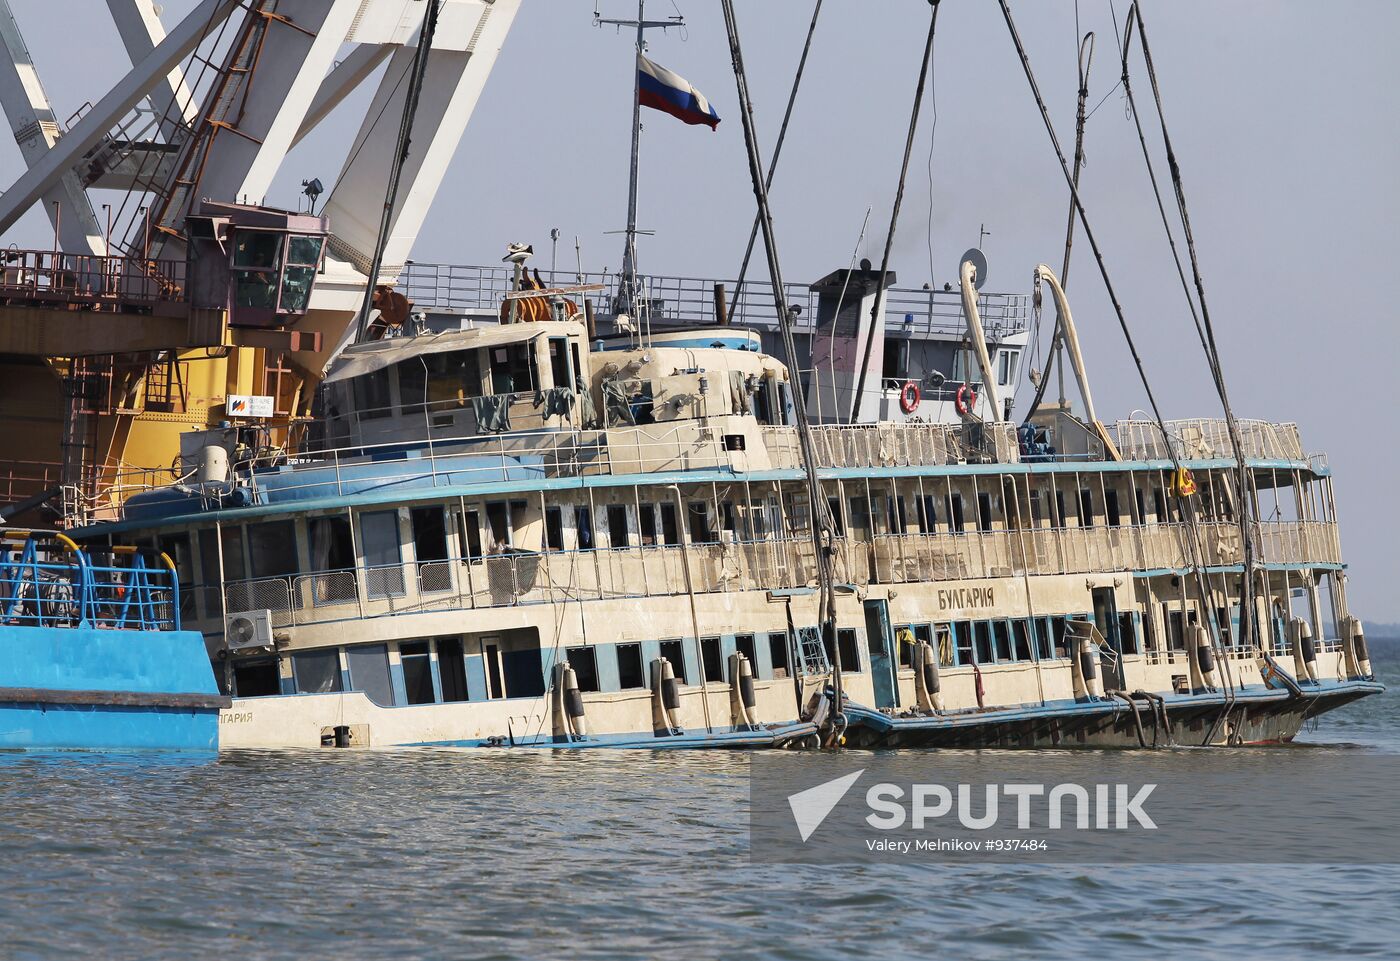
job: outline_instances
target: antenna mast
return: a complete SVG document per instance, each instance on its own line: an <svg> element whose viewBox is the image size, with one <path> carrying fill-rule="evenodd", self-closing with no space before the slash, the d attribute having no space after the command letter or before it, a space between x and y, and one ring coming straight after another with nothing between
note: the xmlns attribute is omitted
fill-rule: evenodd
<svg viewBox="0 0 1400 961"><path fill-rule="evenodd" d="M641 123L639 70L634 67L634 91L627 224L622 269L620 274L618 310L634 315L638 289L636 263L638 168ZM645 0L638 0L636 20L602 18L595 6L594 25L636 28L635 50L637 58L643 56L646 50L645 33L647 29L685 26L683 16L675 15L664 20L645 20Z"/></svg>

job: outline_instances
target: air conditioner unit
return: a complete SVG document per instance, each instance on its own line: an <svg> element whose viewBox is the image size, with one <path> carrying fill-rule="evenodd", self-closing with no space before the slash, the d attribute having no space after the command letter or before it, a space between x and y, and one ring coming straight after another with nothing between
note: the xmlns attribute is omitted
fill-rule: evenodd
<svg viewBox="0 0 1400 961"><path fill-rule="evenodd" d="M226 649L231 652L260 648L273 648L274 644L270 611L265 609L227 614L225 621Z"/></svg>

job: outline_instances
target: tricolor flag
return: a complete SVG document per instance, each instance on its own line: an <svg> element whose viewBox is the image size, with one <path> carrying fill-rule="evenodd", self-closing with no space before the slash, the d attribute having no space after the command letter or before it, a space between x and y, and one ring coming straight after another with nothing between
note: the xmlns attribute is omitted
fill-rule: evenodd
<svg viewBox="0 0 1400 961"><path fill-rule="evenodd" d="M721 120L705 96L679 75L658 65L639 53L637 58L638 76L638 99L642 106L657 109L670 114L688 124L697 125L707 125L713 130Z"/></svg>

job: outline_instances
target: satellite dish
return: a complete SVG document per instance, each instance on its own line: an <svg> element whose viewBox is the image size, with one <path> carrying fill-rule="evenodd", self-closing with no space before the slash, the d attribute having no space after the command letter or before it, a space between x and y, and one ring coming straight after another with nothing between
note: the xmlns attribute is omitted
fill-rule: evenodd
<svg viewBox="0 0 1400 961"><path fill-rule="evenodd" d="M987 276L988 267L986 257L980 249L975 247L967 250L960 259L959 275L961 278L961 264L971 262L975 269L974 288L980 291L984 286Z"/></svg>

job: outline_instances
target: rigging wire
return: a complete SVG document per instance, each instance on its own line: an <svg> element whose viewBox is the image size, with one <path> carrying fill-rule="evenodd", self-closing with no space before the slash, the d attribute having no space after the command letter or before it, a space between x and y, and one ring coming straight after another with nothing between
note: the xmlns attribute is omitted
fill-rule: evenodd
<svg viewBox="0 0 1400 961"><path fill-rule="evenodd" d="M803 76L823 0L816 0L803 48L796 71L773 152L770 158L765 179L765 191L771 189L777 163L781 153L789 123ZM735 296L737 312L741 318L746 300L744 296L743 287L752 254L760 228L760 214L756 213L750 232L736 285Z"/></svg>
<svg viewBox="0 0 1400 961"><path fill-rule="evenodd" d="M927 242L929 266L928 281L931 289L934 282L933 226L934 208L934 185L933 162L938 114L936 95L936 69L930 69L929 78L929 93L931 124L927 160L928 201L927 210Z"/></svg>
<svg viewBox="0 0 1400 961"><path fill-rule="evenodd" d="M901 168L881 265L879 278L871 309L870 327L866 337L856 390L853 398L849 421L853 424L857 422L873 347L875 329L884 300L883 296L899 213L902 203L911 153L923 96L929 73L939 8L939 0L930 0L931 17L907 133Z"/></svg>

